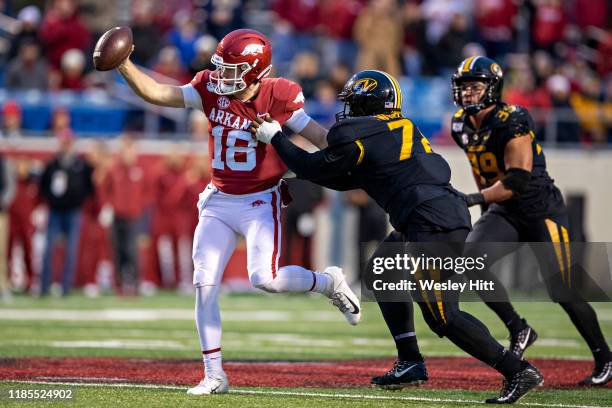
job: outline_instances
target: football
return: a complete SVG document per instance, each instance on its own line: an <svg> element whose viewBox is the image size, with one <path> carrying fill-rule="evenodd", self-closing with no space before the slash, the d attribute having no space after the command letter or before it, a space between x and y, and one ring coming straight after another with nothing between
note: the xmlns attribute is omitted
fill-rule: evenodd
<svg viewBox="0 0 612 408"><path fill-rule="evenodd" d="M103 34L99 39L95 47L93 55L94 68L99 71L107 71L117 68L131 53L133 46L133 41L132 30L126 26L112 28Z"/></svg>

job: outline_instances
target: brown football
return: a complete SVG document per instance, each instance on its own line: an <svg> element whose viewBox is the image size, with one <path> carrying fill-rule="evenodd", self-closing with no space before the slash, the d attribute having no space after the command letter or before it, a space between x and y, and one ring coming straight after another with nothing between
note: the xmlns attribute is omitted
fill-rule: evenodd
<svg viewBox="0 0 612 408"><path fill-rule="evenodd" d="M94 67L99 71L107 71L117 68L131 53L133 45L133 41L132 30L128 27L122 26L110 29L101 36L96 44L93 56Z"/></svg>

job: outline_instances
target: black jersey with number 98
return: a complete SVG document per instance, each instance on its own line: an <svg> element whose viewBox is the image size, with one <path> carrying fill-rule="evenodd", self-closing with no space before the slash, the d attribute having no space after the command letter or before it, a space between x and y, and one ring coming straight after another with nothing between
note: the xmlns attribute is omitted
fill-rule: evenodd
<svg viewBox="0 0 612 408"><path fill-rule="evenodd" d="M499 204L506 210L527 217L539 217L561 213L565 209L562 196L547 172L544 152L535 139L533 120L526 109L519 106L499 103L487 115L483 121L480 129L476 130L468 115L461 109L454 114L451 125L452 136L456 143L464 150L471 165L473 173L480 188L490 187L504 176L507 170L504 161L504 153L506 145L511 139L519 137L530 137L532 141L533 165L531 173L531 179L525 192L519 196L515 196Z"/></svg>

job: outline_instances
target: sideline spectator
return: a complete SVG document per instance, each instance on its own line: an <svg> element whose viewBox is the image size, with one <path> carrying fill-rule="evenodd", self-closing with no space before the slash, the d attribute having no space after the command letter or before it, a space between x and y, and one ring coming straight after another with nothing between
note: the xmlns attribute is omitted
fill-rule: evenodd
<svg viewBox="0 0 612 408"><path fill-rule="evenodd" d="M303 52L295 56L291 70L291 78L301 86L303 94L305 98L312 98L314 95L316 85L320 78L319 68L320 62L316 54L309 52Z"/></svg>
<svg viewBox="0 0 612 408"><path fill-rule="evenodd" d="M446 76L450 75L450 72L462 61L462 51L469 39L469 23L466 16L460 13L455 13L445 34L441 37L437 47L438 55L437 60L439 65L438 69L444 69L448 72ZM445 71L438 71L443 73Z"/></svg>
<svg viewBox="0 0 612 408"><path fill-rule="evenodd" d="M29 38L22 40L17 57L10 61L7 67L6 72L5 84L7 89L12 90L34 90L45 91L48 87L48 67L45 61L40 55L40 45L35 41Z"/></svg>
<svg viewBox="0 0 612 408"><path fill-rule="evenodd" d="M82 217L81 240L82 244L78 263L77 284L83 287L84 294L88 297L97 297L100 291L97 278L97 273L103 262L107 262L107 265L112 264L112 251L110 247L110 239L108 230L109 222L107 214L102 211L104 207L104 184L110 164L111 157L106 144L104 140L95 140L87 156L94 169L93 174L94 193L86 199L83 206Z"/></svg>
<svg viewBox="0 0 612 408"><path fill-rule="evenodd" d="M177 48L173 46L166 46L160 50L158 60L153 69L153 71L175 80L180 84L189 83L192 78L181 63L179 53Z"/></svg>
<svg viewBox="0 0 612 408"><path fill-rule="evenodd" d="M76 4L74 0L52 0L52 6L44 17L39 30L39 36L44 46L44 50L53 69L59 69L61 64L61 58L66 51L74 48L85 52L90 44L91 36L88 30L81 20L78 13Z"/></svg>
<svg viewBox="0 0 612 408"><path fill-rule="evenodd" d="M77 91L83 91L86 87L83 75L85 67L85 57L82 51L77 49L70 49L63 54L61 61L61 70L55 74L54 84L50 88L55 89Z"/></svg>
<svg viewBox="0 0 612 408"><path fill-rule="evenodd" d="M38 35L38 29L41 18L40 10L36 6L32 5L31 6L27 6L20 10L17 16L20 24L19 32L12 38L9 52L7 56L8 61L14 59L18 54L22 44L28 41L32 41L39 45L39 50L41 45Z"/></svg>
<svg viewBox="0 0 612 408"><path fill-rule="evenodd" d="M104 195L113 210L112 235L112 240L117 281L119 293L125 295L136 295L139 281L138 232L138 222L143 213L144 209L147 191L147 183L144 171L138 162L138 154L135 141L128 135L121 137L117 160L109 170L104 189Z"/></svg>
<svg viewBox="0 0 612 408"><path fill-rule="evenodd" d="M71 118L70 113L66 107L62 106L57 106L54 110L52 114L50 127L53 132L57 134L71 129Z"/></svg>
<svg viewBox="0 0 612 408"><path fill-rule="evenodd" d="M22 112L21 107L15 100L7 100L4 105L2 111L2 127L0 133L0 138L17 139L22 137Z"/></svg>
<svg viewBox="0 0 612 408"><path fill-rule="evenodd" d="M192 77L198 72L206 69L215 70L216 67L212 64L211 59L212 55L214 54L218 43L216 39L209 35L205 35L198 38L194 45L195 50L195 54L189 65L189 70Z"/></svg>
<svg viewBox="0 0 612 408"><path fill-rule="evenodd" d="M16 190L15 197L9 208L9 219L10 223L9 242L9 259L13 259L15 255L15 249L18 243L22 249L25 271L25 281L24 292L32 292L35 281L35 275L33 265L33 245L32 241L35 229L32 219L34 211L39 203L38 180L32 171L32 164L29 159L22 158L16 160L15 168L16 176ZM11 277L15 274L11 272Z"/></svg>
<svg viewBox="0 0 612 408"><path fill-rule="evenodd" d="M576 143L580 142L580 129L576 113L570 103L571 86L569 81L561 75L556 74L550 77L547 82L547 87L551 97L552 108L556 110L554 126L554 130L556 134L556 142L561 143Z"/></svg>
<svg viewBox="0 0 612 408"><path fill-rule="evenodd" d="M602 119L601 110L602 105L600 101L601 91L601 81L596 77L591 74L585 74L581 82L582 88L580 92L574 92L570 98L570 102L580 120L581 128L587 133L590 141L598 143L605 141L605 131Z"/></svg>
<svg viewBox="0 0 612 408"><path fill-rule="evenodd" d="M274 16L273 24L274 30L272 41L274 51L273 56L273 63L277 71L278 75L283 76L288 73L293 59L296 54L304 51L314 51L316 42L315 31L319 23L320 11L318 1L308 0L274 0L271 6Z"/></svg>
<svg viewBox="0 0 612 408"><path fill-rule="evenodd" d="M487 54L491 58L502 63L506 54L512 51L513 23L518 11L516 4L513 0L477 0L474 9L478 33L482 40Z"/></svg>
<svg viewBox="0 0 612 408"><path fill-rule="evenodd" d="M8 243L9 233L8 216L7 211L15 193L15 180L12 167L4 155L0 152L0 297L5 298L10 297L10 284L8 272Z"/></svg>
<svg viewBox="0 0 612 408"><path fill-rule="evenodd" d="M174 27L168 35L168 40L169 44L175 47L179 51L181 64L185 67L189 66L192 60L194 59L196 50L195 45L198 38L198 30L195 21L190 12L182 10L177 13L174 18Z"/></svg>
<svg viewBox="0 0 612 408"><path fill-rule="evenodd" d="M357 70L378 69L385 71L396 77L401 74L400 63L400 58L403 42L403 31L402 20L397 13L395 0L371 0L369 4L361 13L356 20L354 28L354 37L359 46L359 52L356 65Z"/></svg>
<svg viewBox="0 0 612 408"><path fill-rule="evenodd" d="M73 282L76 266L78 252L81 223L81 209L86 198L93 193L92 168L88 161L78 155L74 149L74 136L70 130L64 130L56 134L59 145L59 151L47 164L42 174L39 186L40 194L49 207L49 211L46 240L41 279L41 296L47 295L53 279L52 270L54 250L60 235L65 235L65 256L62 277L62 295L65 296L69 294Z"/></svg>
<svg viewBox="0 0 612 408"><path fill-rule="evenodd" d="M221 39L231 31L245 27L245 23L243 13L245 0L225 0L223 1L206 1L200 2L201 6L201 10L207 18L205 22L206 31L216 38ZM294 3L298 0L292 0Z"/></svg>
<svg viewBox="0 0 612 408"><path fill-rule="evenodd" d="M342 1L330 0L322 0L320 8L320 20L324 41L322 56L324 68L328 69L341 61L349 66L352 72L356 60L358 49L353 40L353 29L355 21L360 12L363 7L362 2L357 0L346 0Z"/></svg>
<svg viewBox="0 0 612 408"><path fill-rule="evenodd" d="M567 20L563 5L561 0L539 0L535 2L535 9L533 17L532 32L532 38L535 48L543 49L553 53L555 44L562 41L564 37Z"/></svg>
<svg viewBox="0 0 612 408"><path fill-rule="evenodd" d="M155 12L153 2L146 0L135 0L132 4L132 23L131 27L133 35L133 41L136 46L130 58L137 64L142 65L148 65L152 63L154 58L158 53L161 47L161 41L162 35L161 31L155 24Z"/></svg>
<svg viewBox="0 0 612 408"><path fill-rule="evenodd" d="M190 277L193 270L190 252L187 248L189 239L186 235L187 229L184 224L185 218L181 216L181 206L187 196L187 181L186 181L183 155L178 151L178 147L174 146L167 152L152 184L153 190L153 213L151 231L151 264L148 276L142 277L156 286L172 287L183 291L190 286ZM172 213L174 217L167 216Z"/></svg>

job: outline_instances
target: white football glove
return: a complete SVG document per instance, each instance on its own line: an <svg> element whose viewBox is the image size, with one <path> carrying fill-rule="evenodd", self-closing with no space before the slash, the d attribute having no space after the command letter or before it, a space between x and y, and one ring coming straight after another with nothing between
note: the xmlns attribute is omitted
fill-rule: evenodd
<svg viewBox="0 0 612 408"><path fill-rule="evenodd" d="M276 121L273 120L272 122L265 121L261 123L257 129L255 137L261 142L266 144L270 144L272 139L276 133L282 131L280 124Z"/></svg>

